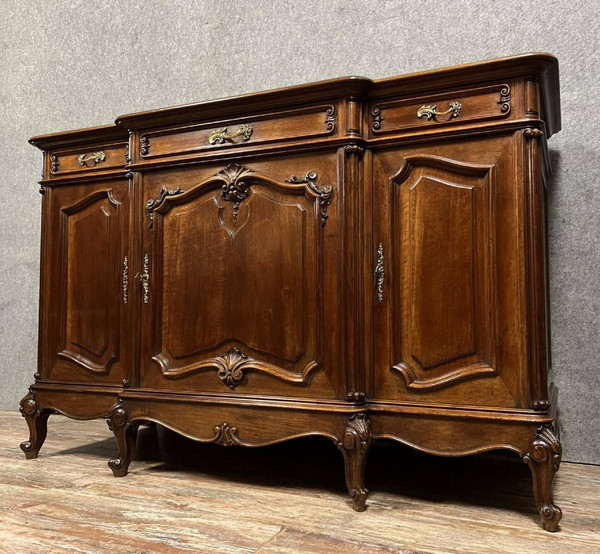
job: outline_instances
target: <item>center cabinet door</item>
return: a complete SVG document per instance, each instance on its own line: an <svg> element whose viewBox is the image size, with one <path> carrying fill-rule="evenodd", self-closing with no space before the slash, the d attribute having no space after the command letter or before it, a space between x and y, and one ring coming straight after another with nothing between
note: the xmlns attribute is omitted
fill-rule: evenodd
<svg viewBox="0 0 600 554"><path fill-rule="evenodd" d="M371 389L376 399L387 400L509 407L521 406L526 395L522 387L526 361L523 345L526 338L526 316L520 287L524 281L521 241L523 236L523 177L519 170L520 144L517 134L382 150L373 155L374 234L372 248L376 282L373 295L374 368Z"/></svg>
<svg viewBox="0 0 600 554"><path fill-rule="evenodd" d="M256 162L230 163L147 173L143 177L144 217L142 291L141 387L214 393L275 395L338 398L341 382L337 364L339 345L337 318L340 313L336 278L324 279L325 274L337 276L339 221L337 212L336 155L328 154Z"/></svg>

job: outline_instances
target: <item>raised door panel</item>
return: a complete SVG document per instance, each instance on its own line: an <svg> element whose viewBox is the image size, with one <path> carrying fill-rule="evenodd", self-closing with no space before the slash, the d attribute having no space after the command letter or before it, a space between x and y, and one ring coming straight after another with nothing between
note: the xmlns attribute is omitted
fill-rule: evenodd
<svg viewBox="0 0 600 554"><path fill-rule="evenodd" d="M126 312L128 269L128 223L129 219L128 182L121 180L108 183L58 187L47 191L49 229L44 236L49 257L42 262L48 265L43 269L41 331L43 378L50 380L120 384L127 376L129 348L127 341L130 329L124 323Z"/></svg>
<svg viewBox="0 0 600 554"><path fill-rule="evenodd" d="M338 375L324 371L323 331L325 326L323 260L327 227L334 228L328 209L334 195L329 169L305 172L299 177L290 171L286 178L280 178L285 166L232 163L210 171L168 172L145 181L147 222L145 236L149 281L143 306L142 385L147 387L181 389L210 392L265 393L333 397L337 394Z"/></svg>
<svg viewBox="0 0 600 554"><path fill-rule="evenodd" d="M374 388L376 398L406 399L468 404L518 405L520 396L519 373L522 369L521 339L507 323L516 323L522 315L518 304L506 295L515 285L511 270L518 271L518 261L511 260L508 266L498 264L511 256L506 247L514 247L519 239L518 225L514 220L518 185L511 175L510 138L487 140L487 146L477 142L387 151L375 155L373 160L375 225L373 250L383 272L374 298ZM517 348L511 352L507 347L511 342ZM508 229L498 229L507 224L512 226Z"/></svg>

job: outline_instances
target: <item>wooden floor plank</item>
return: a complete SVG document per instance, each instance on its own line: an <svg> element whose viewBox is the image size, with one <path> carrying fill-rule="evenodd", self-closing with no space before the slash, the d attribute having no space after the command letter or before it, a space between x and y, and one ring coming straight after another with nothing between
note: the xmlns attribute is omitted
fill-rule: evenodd
<svg viewBox="0 0 600 554"><path fill-rule="evenodd" d="M140 429L137 453L128 476L116 480L106 465L117 449L114 439L103 421L79 422L55 415L50 418L48 438L37 460L26 460L17 445L27 437L25 422L18 413L0 412L0 487L2 498L0 513L0 551L12 554L45 552L128 553L152 552L295 553L483 552L600 552L600 467L563 463L556 479L555 500L565 513L559 533L552 534L542 531L533 502L529 470L517 457L491 454L455 459L434 458L391 444L372 448L367 471L367 486L372 490L365 513L352 512L344 486L342 457L329 440L307 439L259 449L226 448L196 443L160 427Z"/></svg>

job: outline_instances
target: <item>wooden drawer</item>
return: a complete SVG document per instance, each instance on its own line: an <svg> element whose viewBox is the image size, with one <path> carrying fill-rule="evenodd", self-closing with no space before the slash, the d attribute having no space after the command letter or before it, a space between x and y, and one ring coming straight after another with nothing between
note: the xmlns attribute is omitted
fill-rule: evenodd
<svg viewBox="0 0 600 554"><path fill-rule="evenodd" d="M409 132L419 129L429 129L442 126L457 125L484 120L507 118L511 115L511 85L504 83L497 85L459 90L455 90L443 93L397 100L375 102L370 104L369 109L370 118L369 125L369 137L375 137L389 133L400 133Z"/></svg>
<svg viewBox="0 0 600 554"><path fill-rule="evenodd" d="M117 144L107 144L95 146L91 146L87 148L81 146L75 149L61 150L57 150L51 151L50 160L50 177L60 177L76 173L87 172L102 171L126 166L126 144L122 143Z"/></svg>
<svg viewBox="0 0 600 554"><path fill-rule="evenodd" d="M140 157L144 159L157 157L206 151L214 151L218 149L246 146L251 147L279 141L324 137L336 133L336 107L332 104L324 104L306 108L239 118L145 132L140 137Z"/></svg>

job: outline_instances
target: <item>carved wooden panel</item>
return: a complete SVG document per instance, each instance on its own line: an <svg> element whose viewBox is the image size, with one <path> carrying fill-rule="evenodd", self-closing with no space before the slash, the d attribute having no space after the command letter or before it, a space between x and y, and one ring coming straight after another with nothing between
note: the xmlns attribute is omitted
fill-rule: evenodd
<svg viewBox="0 0 600 554"><path fill-rule="evenodd" d="M490 293L492 282L490 253L493 249L493 225L491 209L493 202L493 184L491 180L491 167L464 164L432 156L424 157L415 156L404 160L405 166L392 179L394 195L392 220L400 224L393 238L397 265L403 285L400 293L397 360L394 367L406 380L409 388L426 388L444 386L469 376L493 372L491 344L494 332Z"/></svg>
<svg viewBox="0 0 600 554"><path fill-rule="evenodd" d="M146 195L147 245L150 261L149 305L143 308L144 328L152 328L143 344L142 381L149 385L188 379L189 386L222 392L244 385L236 390L247 390L252 379L249 373L271 376L274 388L279 383L305 385L321 365L320 331L323 318L320 263L321 245L334 189L311 170L304 176L290 175L287 180L275 180L248 167L232 163L200 182L162 188L154 197Z"/></svg>
<svg viewBox="0 0 600 554"><path fill-rule="evenodd" d="M127 251L127 226L128 216L127 183L122 181L110 184L66 187L52 190L53 203L51 213L51 248L56 252L48 272L51 293L47 301L55 308L43 323L48 326L48 340L50 365L47 377L53 380L91 381L96 380L120 383L125 375L121 362L122 320L124 316L123 261Z"/></svg>
<svg viewBox="0 0 600 554"><path fill-rule="evenodd" d="M518 394L514 384L520 361L517 351L512 351L511 366L504 363L500 372L497 331L499 315L509 315L505 308L499 313L498 298L507 282L498 276L498 236L509 232L498 228L498 217L505 212L498 209L498 189L503 203L510 202L510 181L504 181L507 157L506 140L492 139L484 156L478 154L477 145L411 148L379 155L375 160L374 181L374 208L373 267L383 266L383 283L380 291L374 286L375 386L379 396L397 398L431 396L437 400L464 402L473 389L467 403L497 402L501 405L513 405Z"/></svg>

